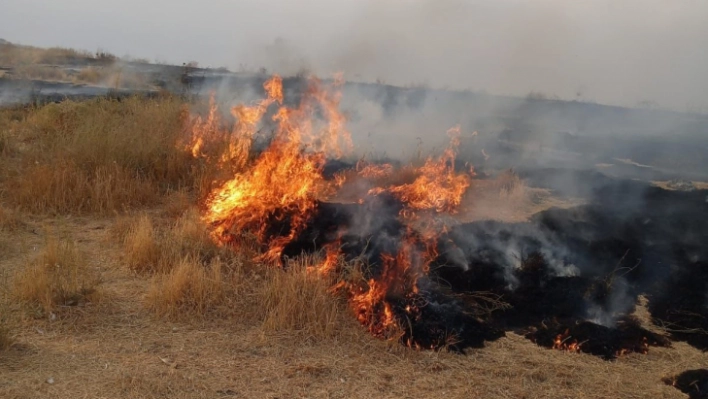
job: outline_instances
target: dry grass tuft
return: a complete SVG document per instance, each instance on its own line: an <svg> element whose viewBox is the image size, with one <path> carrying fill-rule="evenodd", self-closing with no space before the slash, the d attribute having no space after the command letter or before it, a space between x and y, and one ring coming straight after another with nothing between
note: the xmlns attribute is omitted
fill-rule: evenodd
<svg viewBox="0 0 708 399"><path fill-rule="evenodd" d="M82 69L75 77L76 82L84 82L93 84L97 84L101 82L105 79L105 74L102 69L95 67L89 67Z"/></svg>
<svg viewBox="0 0 708 399"><path fill-rule="evenodd" d="M166 240L166 245L170 248L178 250L179 257L188 256L193 256L201 259L207 261L219 255L227 255L232 251L222 250L217 246L209 235L207 227L202 221L199 213L196 209L191 208L178 219L171 228L168 236Z"/></svg>
<svg viewBox="0 0 708 399"><path fill-rule="evenodd" d="M100 280L89 268L83 256L72 241L60 241L51 237L39 257L25 266L14 278L12 289L12 295L19 300L39 307L46 312L52 311L59 306L73 306L89 302L97 298L97 290Z"/></svg>
<svg viewBox="0 0 708 399"><path fill-rule="evenodd" d="M10 330L5 320L0 319L0 351L4 350L10 347L13 342L12 338L10 334Z"/></svg>
<svg viewBox="0 0 708 399"><path fill-rule="evenodd" d="M518 199L525 198L527 194L527 184L520 178L516 172L510 169L503 172L496 177L495 181L495 185L499 191L499 197L506 199Z"/></svg>
<svg viewBox="0 0 708 399"><path fill-rule="evenodd" d="M170 272L174 266L182 262L184 258L194 259L203 263L208 263L217 257L232 259L238 258L239 254L231 250L218 247L211 238L206 227L202 221L197 210L192 208L187 211L171 225L167 228L156 228L149 216L143 215L138 218L121 217L112 228L112 234L123 241L126 260L130 269L139 273L163 273Z"/></svg>
<svg viewBox="0 0 708 399"><path fill-rule="evenodd" d="M24 65L20 65L14 68L12 75L17 78L22 79L33 79L47 81L66 81L68 77L65 71L61 68L57 66L49 65L26 64Z"/></svg>
<svg viewBox="0 0 708 399"><path fill-rule="evenodd" d="M182 216L194 204L190 196L189 192L185 189L181 189L169 194L166 199L164 205L164 214L169 217L174 218Z"/></svg>
<svg viewBox="0 0 708 399"><path fill-rule="evenodd" d="M5 231L12 232L17 230L25 225L22 221L20 217L19 212L6 207L0 204L0 231Z"/></svg>
<svg viewBox="0 0 708 399"><path fill-rule="evenodd" d="M6 195L9 201L30 212L62 214L77 213L105 213L126 208L157 203L158 195L154 187L150 182L115 165L100 166L92 171L87 171L70 162L52 164L38 164L28 167L21 177L17 176L13 181L16 188L8 191Z"/></svg>
<svg viewBox="0 0 708 399"><path fill-rule="evenodd" d="M162 250L157 232L149 216L143 215L131 224L128 228L124 240L124 253L128 266L131 270L139 273L154 272L160 271L165 267Z"/></svg>
<svg viewBox="0 0 708 399"><path fill-rule="evenodd" d="M7 299L7 283L4 277L0 283L0 352L10 347L13 343L13 339L11 335L8 300ZM0 246L0 252L2 249Z"/></svg>
<svg viewBox="0 0 708 399"><path fill-rule="evenodd" d="M5 44L0 44L0 65L11 66L17 65L40 64L57 64L73 62L88 58L100 58L89 52L76 50L72 49L55 47L51 48L42 48L9 43Z"/></svg>
<svg viewBox="0 0 708 399"><path fill-rule="evenodd" d="M160 316L171 318L177 318L189 316L205 317L209 315L225 315L239 307L230 306L235 299L243 280L240 268L227 268L221 260L217 258L213 260L207 265L202 264L199 260L189 257L185 257L167 274L155 276L146 298L148 306Z"/></svg>
<svg viewBox="0 0 708 399"><path fill-rule="evenodd" d="M19 213L0 204L0 260L9 256L16 251L17 231L25 226L25 223L20 218Z"/></svg>
<svg viewBox="0 0 708 399"><path fill-rule="evenodd" d="M336 335L341 305L338 299L329 292L331 284L319 275L308 271L307 265L312 264L306 257L290 264L286 271L279 269L272 269L268 271L261 294L260 302L265 309L265 318L262 326L265 332L288 331L301 333L307 337L315 339L324 339Z"/></svg>

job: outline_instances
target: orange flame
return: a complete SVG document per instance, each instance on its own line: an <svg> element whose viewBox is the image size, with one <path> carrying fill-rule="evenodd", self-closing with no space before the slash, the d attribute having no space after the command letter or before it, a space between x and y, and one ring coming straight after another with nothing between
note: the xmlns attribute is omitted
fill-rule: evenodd
<svg viewBox="0 0 708 399"><path fill-rule="evenodd" d="M221 245L235 243L239 234L246 232L254 234L263 251L260 261L279 264L284 248L301 233L321 200L326 199L345 183L346 174L336 174L333 181L325 181L322 171L327 157L340 158L352 149L352 141L345 127L346 119L339 109L341 78L337 78L331 87L323 88L320 80L312 79L298 107L293 108L283 105L283 90L281 77L275 76L263 85L267 97L253 105L238 105L230 110L236 121L231 131L223 127L213 95L207 119L195 118L190 123L191 138L185 147L195 157L203 157L225 170L238 172L212 192L205 202L203 220L211 226L213 238ZM410 228L396 255L382 254L382 271L361 285L337 283L333 289L345 288L349 290L350 302L358 320L374 335L384 337L400 336L402 329L396 313L413 321L420 313L420 304L416 305L419 279L428 273L430 263L437 255L436 240L442 228L432 220L416 233ZM414 170L415 179L410 183L371 190L373 194L388 191L405 204L404 219L419 210L454 213L471 181L468 174L455 172L454 165L459 139L459 127L450 130L451 143L442 156L428 158L422 166ZM339 270L341 241L337 240L324 248L326 255L322 262L308 269L326 278ZM268 148L255 156L251 147L270 107L277 104L272 120L276 125ZM357 164L356 172L365 179L386 179L395 172L392 164L369 165L362 161ZM407 345L418 346L410 336ZM394 308L394 304L406 303L402 309Z"/></svg>
<svg viewBox="0 0 708 399"><path fill-rule="evenodd" d="M356 169L360 176L369 179L378 179L387 177L393 174L394 169L392 165L387 163L378 165L376 164L369 164L363 159L357 162Z"/></svg>
<svg viewBox="0 0 708 399"><path fill-rule="evenodd" d="M553 345L553 349L561 350L571 352L580 352L582 343L578 343L578 341L570 336L569 329L566 329L563 334L559 334L555 337Z"/></svg>
<svg viewBox="0 0 708 399"><path fill-rule="evenodd" d="M440 157L436 159L429 157L417 171L418 176L412 183L389 187L388 189L377 188L370 190L370 194L378 194L387 190L401 200L409 208L415 210L432 210L439 212L455 213L461 202L463 196L470 183L470 178L465 174L455 172L454 165L456 150L459 145L460 130L458 126L447 131L451 138L451 144Z"/></svg>
<svg viewBox="0 0 708 399"><path fill-rule="evenodd" d="M253 106L240 105L233 108L232 113L237 119L229 146L219 161L246 168L217 189L207 200L204 220L212 226L214 238L221 243L228 243L231 235L244 231L255 232L258 242L267 247L262 260L279 263L280 254L285 246L297 236L316 207L316 200L330 194L330 186L325 182L321 172L327 155L339 156L349 150L350 137L344 128L344 118L338 110L339 97L320 87L319 81L311 81L310 87L299 107L295 109L281 105L273 117L277 125L270 146L247 166L254 134L269 106L274 103L282 104L282 80L277 76L263 84L268 97ZM318 104L330 122L321 130L315 130L316 121L314 117ZM274 223L278 223L287 231L283 236L267 231ZM201 145L208 137L200 136L203 130L194 129L195 143ZM210 117L204 124L210 126L215 117ZM217 115L213 102L210 115Z"/></svg>

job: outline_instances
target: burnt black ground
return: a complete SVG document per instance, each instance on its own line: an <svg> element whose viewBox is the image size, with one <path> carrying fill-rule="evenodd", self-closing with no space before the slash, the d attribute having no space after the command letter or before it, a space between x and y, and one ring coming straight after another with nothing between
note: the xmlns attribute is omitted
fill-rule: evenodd
<svg viewBox="0 0 708 399"><path fill-rule="evenodd" d="M568 343L573 342L579 344L579 351L601 357L607 360L611 360L630 352L646 353L651 346L670 347L671 343L666 337L651 332L640 326L638 322L631 318L624 318L617 322L615 326L609 327L582 320L570 320L562 322L555 320L548 321L526 333L526 337L539 345L549 348L553 348L555 338L560 335Z"/></svg>
<svg viewBox="0 0 708 399"><path fill-rule="evenodd" d="M708 279L706 264L708 257L708 204L706 191L668 191L642 182L612 178L594 173L578 172L574 180L590 203L567 209L553 208L536 214L527 223L476 222L455 226L439 240L440 257L432 264L430 275L418 282L425 288L417 298L391 296L388 300L400 310L412 302L431 304L418 313L398 312L399 319L407 324L406 338L413 337L422 347L437 346L444 341L438 331L454 331L463 339L454 349L480 345L486 339L494 339L503 330L523 331L545 325L584 326L583 334L595 333L598 338L587 344L588 352L611 359L620 344L631 350L639 345L628 338L626 318L634 309L640 294L648 298L650 312L656 323L673 330L672 337L705 350ZM402 205L390 196L369 197L363 204L340 204L322 203L299 238L286 248L285 255L290 256L317 250L339 238L345 258L362 259L370 265L371 277L378 278L381 272L381 254L397 254L401 245L411 234L397 216ZM464 300L465 296L481 292L497 294L512 307L479 316L474 299ZM631 330L633 339L647 337L654 343L660 341L646 330ZM558 184L558 175L548 174L546 185ZM538 176L535 183L542 186L544 176Z"/></svg>
<svg viewBox="0 0 708 399"><path fill-rule="evenodd" d="M696 369L694 370L688 370L674 377L664 379L664 382L669 385L672 385L683 392L689 395L689 398L694 399L708 399L708 370L704 369Z"/></svg>
<svg viewBox="0 0 708 399"><path fill-rule="evenodd" d="M448 285L456 292L490 291L499 294L512 305L512 310L496 313L490 321L509 328L520 328L557 319L591 320L612 326L614 320L631 312L640 294L649 298L649 309L656 323L675 331L671 336L706 350L708 302L708 246L708 192L698 190L690 192L668 191L639 182L592 176L598 180L579 180L577 185L587 184L584 192L590 200L590 204L567 209L552 209L536 214L529 223L508 224L496 222L480 222L457 226L441 238L440 245L444 250L433 273L442 284Z"/></svg>

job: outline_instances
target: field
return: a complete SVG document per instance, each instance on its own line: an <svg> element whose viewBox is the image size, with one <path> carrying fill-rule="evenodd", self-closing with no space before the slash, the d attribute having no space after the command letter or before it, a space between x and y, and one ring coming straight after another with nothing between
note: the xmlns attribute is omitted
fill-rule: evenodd
<svg viewBox="0 0 708 399"><path fill-rule="evenodd" d="M201 217L203 199L224 176L199 159L193 158L184 144L188 114L204 107L169 95L148 99L137 97L117 101L102 99L0 110L0 270L2 274L0 302L0 396L5 398L150 397L226 397L307 398L360 397L641 398L649 397L682 398L687 396L661 380L691 368L708 368L707 356L684 342L675 342L672 348L652 348L648 354L628 354L610 362L590 355L545 349L514 333L465 354L410 349L395 341L372 337L354 318L345 298L329 292L330 283L313 277L304 268L315 259L294 260L287 273L252 260L259 249L244 245L237 251L214 244ZM501 196L498 183L476 185L475 201L466 212L469 220L490 218L516 222L550 206L570 206L546 191L520 185ZM651 329L646 309L640 305L634 313Z"/></svg>

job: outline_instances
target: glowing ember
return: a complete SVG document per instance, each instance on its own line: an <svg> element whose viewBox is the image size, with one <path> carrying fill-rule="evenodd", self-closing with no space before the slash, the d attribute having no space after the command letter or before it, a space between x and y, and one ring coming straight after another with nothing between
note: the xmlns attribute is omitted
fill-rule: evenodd
<svg viewBox="0 0 708 399"><path fill-rule="evenodd" d="M568 328L563 334L559 334L555 337L552 348L554 349L567 351L570 352L580 352L581 347L582 343L578 343L578 341L571 336Z"/></svg>

